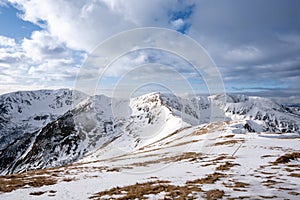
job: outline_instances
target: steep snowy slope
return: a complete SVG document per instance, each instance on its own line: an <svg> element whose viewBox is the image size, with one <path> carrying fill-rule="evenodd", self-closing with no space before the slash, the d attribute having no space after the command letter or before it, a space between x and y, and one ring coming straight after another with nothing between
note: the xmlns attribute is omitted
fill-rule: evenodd
<svg viewBox="0 0 300 200"><path fill-rule="evenodd" d="M99 149L94 152L91 152L84 160L92 160L100 158L110 157L120 155L129 152L147 145L155 141L159 140L172 133L183 128L191 126L190 124L184 121L179 117L175 115L170 107L163 102L161 93L153 93L134 98L130 100L129 106L130 110L130 114L127 119L123 119L122 126L122 130L118 136L111 142Z"/></svg>
<svg viewBox="0 0 300 200"><path fill-rule="evenodd" d="M95 148L99 148L104 143L111 138L113 134L118 134L118 128L114 127L114 123L109 105L110 101L110 98L103 96L96 96L94 97L90 97L80 103L72 109L67 112L37 131L26 135L25 140L21 139L4 149L2 151L0 155L1 161L7 163L1 163L2 171L3 174L18 172L41 168L58 166L75 161L87 152ZM10 153L14 150L14 154Z"/></svg>
<svg viewBox="0 0 300 200"><path fill-rule="evenodd" d="M71 109L73 105L83 100L87 96L79 92L75 92L67 89L62 89L58 90L53 90L27 91L11 93L0 96L0 109L1 113L0 118L0 172L12 166L20 156L23 156L32 145L39 131L42 127L55 120L61 115Z"/></svg>
<svg viewBox="0 0 300 200"><path fill-rule="evenodd" d="M159 93L154 93L132 99L130 102L119 99L114 99L101 95L88 98L80 103L73 109L67 112L56 120L49 123L40 130L35 132L24 139L19 141L3 150L0 156L1 160L6 161L6 163L2 163L2 173L7 174L48 167L60 166L77 160L87 153L92 152L98 149L102 150L104 146L113 147L116 143L124 145L122 146L118 145L118 150L110 153L122 154L133 149L147 144L181 128L189 125L181 120L181 118L174 116L169 108L162 104ZM11 154L12 151L16 152L17 156Z"/></svg>
<svg viewBox="0 0 300 200"><path fill-rule="evenodd" d="M27 133L30 133L40 129L42 127L48 123L54 120L59 116L63 114L70 109L71 109L73 104L76 104L81 101L87 96L82 93L73 91L66 89L61 89L59 90L50 90L28 91L24 91L11 93L0 96L0 150L18 138L21 137Z"/></svg>
<svg viewBox="0 0 300 200"><path fill-rule="evenodd" d="M219 99L224 97L218 95L205 97L198 97L189 99L177 97L169 94L153 93L132 99L130 105L132 112L126 128L122 133L126 133L119 136L115 140L94 152L90 153L84 160L94 160L108 158L143 148L148 145L163 138L167 135L191 126L191 125L204 124L222 121L233 121L231 128L232 133L263 132L287 132L299 134L300 116L292 112L287 108L267 98L255 97L250 97L243 95L227 95L225 101ZM212 105L216 107L214 115L212 118Z"/></svg>

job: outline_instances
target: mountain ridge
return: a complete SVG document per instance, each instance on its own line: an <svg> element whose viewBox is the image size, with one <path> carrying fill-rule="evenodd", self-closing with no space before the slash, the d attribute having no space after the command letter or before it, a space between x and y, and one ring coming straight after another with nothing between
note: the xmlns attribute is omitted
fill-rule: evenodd
<svg viewBox="0 0 300 200"><path fill-rule="evenodd" d="M184 98L158 92L144 95L127 100L114 99L103 95L89 96L69 90L62 89L53 91L20 92L12 93L0 96L0 108L6 110L1 117L0 126L2 131L8 126L6 134L1 133L3 138L10 133L19 135L10 139L0 150L0 173L9 174L35 169L59 166L74 162L89 153L96 152L93 157L113 156L122 154L147 145L185 127L193 126L220 121L239 121L232 127L232 131L240 132L288 132L299 133L300 116L272 100L260 97L251 97L244 95L230 95L222 96L218 95ZM9 120L18 118L23 113L27 115L27 121L22 125L15 130ZM217 117L211 118L212 104L217 107ZM32 110L40 110L36 113L28 114L28 107L37 106ZM37 100L41 100L41 105L33 104ZM42 121L43 123L34 124L35 121ZM119 145L116 152L113 146ZM27 124L31 125L30 129L26 129ZM20 106L22 112L18 112ZM47 109L40 111L42 107ZM50 121L51 116L55 116ZM10 105L4 103L10 102ZM48 115L40 115L46 113Z"/></svg>

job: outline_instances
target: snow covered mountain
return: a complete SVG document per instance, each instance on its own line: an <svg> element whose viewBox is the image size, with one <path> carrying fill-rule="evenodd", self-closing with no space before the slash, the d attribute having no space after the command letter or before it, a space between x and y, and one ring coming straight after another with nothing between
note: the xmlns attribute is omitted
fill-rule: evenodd
<svg viewBox="0 0 300 200"><path fill-rule="evenodd" d="M224 110L226 116L232 120L239 120L243 119L246 120L245 128L246 128L251 132L295 132L300 133L300 117L299 113L294 112L289 108L279 104L272 100L267 98L261 97L255 97L243 95L232 95L220 96L216 95L211 97L213 101L217 102L221 98L226 98L226 103L219 104L220 108Z"/></svg>
<svg viewBox="0 0 300 200"><path fill-rule="evenodd" d="M64 200L73 199L77 200L88 199L96 200L101 199L256 199L260 200L267 199L285 199L298 200L300 193L299 188L300 184L299 161L300 156L299 135L290 133L246 133L243 127L238 128L239 121L227 121L199 125L199 126L186 127L166 135L162 138L158 137L143 147L135 148L120 155L109 157L95 157L88 155L76 162L59 167L36 170L4 176L0 176L0 198L8 200L23 199L51 199ZM116 144L112 142L102 147L104 154L113 148L120 149L117 145L128 144L128 141L119 140ZM129 138L123 135L119 137ZM91 154L99 153L96 151Z"/></svg>
<svg viewBox="0 0 300 200"><path fill-rule="evenodd" d="M1 112L0 119L0 174L11 174L36 169L60 166L71 163L82 158L86 160L102 159L117 156L143 148L156 142L177 131L201 124L207 124L220 121L234 121L231 130L236 133L255 132L286 132L299 133L300 121L300 115L288 108L278 104L270 99L258 97L250 97L243 95L229 95L223 96L217 95L205 97L183 98L168 94L152 93L137 97L130 100L114 99L101 95L90 97L81 93L63 89L53 91L49 90L26 92L18 92L0 96L0 108ZM216 108L217 116L211 117L212 107Z"/></svg>
<svg viewBox="0 0 300 200"><path fill-rule="evenodd" d="M104 146L115 140L117 141L119 137L123 139L125 135L125 145L120 152L129 151L138 146L144 145L148 138L152 138L155 134L159 137L162 137L164 132L169 133L189 124L183 122L180 118L174 117L169 109L162 104L159 98L159 94L153 94L132 99L130 102L122 100L117 100L101 95L99 95L85 99L72 109L46 125L39 130L25 136L12 143L6 148L2 150L0 156L2 163L1 167L3 174L7 174L48 167L60 166L77 160L87 153L99 149Z"/></svg>
<svg viewBox="0 0 300 200"><path fill-rule="evenodd" d="M73 105L81 101L87 97L84 93L76 92L66 89L61 89L59 90L50 90L28 91L16 92L3 95L0 96L0 168L0 172L5 170L15 162L17 158L22 157L30 147L41 128L54 121L60 116L72 108Z"/></svg>
<svg viewBox="0 0 300 200"><path fill-rule="evenodd" d="M204 96L189 99L187 98L174 97L176 96L162 94L161 97L164 103L168 106L183 119L193 125L221 121L244 120L244 128L251 132L295 132L300 133L300 113L295 110L297 109L292 109L279 104L272 100L267 98L250 96L235 94ZM212 118L212 106L214 106L214 116Z"/></svg>
<svg viewBox="0 0 300 200"><path fill-rule="evenodd" d="M2 149L20 136L21 137L27 133L33 132L39 129L44 126L50 122L55 120L59 116L63 114L70 109L71 109L73 104L76 104L83 100L87 96L79 92L74 92L70 90L66 89L62 89L58 90L50 90L28 91L24 91L11 93L0 96L0 150Z"/></svg>

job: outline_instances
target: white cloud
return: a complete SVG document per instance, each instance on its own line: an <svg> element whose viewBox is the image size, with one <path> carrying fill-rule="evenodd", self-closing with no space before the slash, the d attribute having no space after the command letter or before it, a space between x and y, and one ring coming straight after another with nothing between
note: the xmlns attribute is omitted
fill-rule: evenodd
<svg viewBox="0 0 300 200"><path fill-rule="evenodd" d="M218 7L213 3L202 1L186 0L188 1L176 0L80 0L75 1L61 0L54 1L50 0L7 0L20 10L23 19L39 25L43 30L33 32L30 38L26 38L17 44L13 38L0 37L0 67L1 83L18 83L23 82L27 84L38 83L42 86L57 84L69 84L71 79L75 77L78 68L74 68L83 60L75 57L74 53L84 54L78 51L92 52L97 45L117 33L134 28L149 26L163 27L179 30L189 27L188 34L198 41L202 43L225 73L224 78L248 76L248 70L251 65L265 65L270 58L275 58L279 60L284 48L288 50L294 46L299 47L299 37L297 33L278 36L271 45L258 37L251 40L243 28L256 26L259 22L251 24L243 23L244 18L237 18L242 13L236 13L236 8L225 3ZM155 54L145 52L138 55L124 57L107 71L107 75L117 77L133 69L137 65L149 62ZM177 70L181 73L189 74L187 65L171 57L165 56L158 59L161 63L170 64L177 62ZM116 47L120 48L126 41L112 45L113 50L107 48L107 51L113 51ZM86 72L87 77L98 73L97 69ZM191 9L192 14L187 14L187 8L196 3L195 9ZM142 75L153 74L164 73L164 70L148 72ZM259 29L253 29L259 32L255 35L260 35ZM280 40L279 45L273 45ZM244 68L239 70L238 65Z"/></svg>
<svg viewBox="0 0 300 200"><path fill-rule="evenodd" d="M42 30L33 32L30 38L25 38L17 43L14 39L0 36L0 71L1 79L0 84L5 85L9 88L22 85L29 87L34 86L34 88L40 87L60 85L71 85L75 80L76 74L78 70L78 66L83 60L85 53L91 51L101 42L115 34L129 29L147 26L156 26L177 29L184 25L184 21L180 19L174 19L171 13L185 10L187 6L193 4L193 1L155 0L133 0L129 1L123 0L82 0L74 1L60 0L56 1L48 0L7 0L20 11L19 15L23 20L31 22L40 26ZM115 67L114 71L110 71L109 75L116 76L131 69L133 65L145 62L148 55L145 54L135 58L126 57L119 62L119 66ZM88 71L87 76L92 73L94 71Z"/></svg>
<svg viewBox="0 0 300 200"><path fill-rule="evenodd" d="M229 51L224 55L225 59L233 61L247 61L256 60L262 57L262 53L257 47L253 46L241 46L243 47L235 48Z"/></svg>
<svg viewBox="0 0 300 200"><path fill-rule="evenodd" d="M144 1L136 0L129 1L121 0L92 0L86 1L82 0L74 1L30 0L32 1L22 0L8 0L24 11L23 19L38 24L42 23L52 36L57 37L60 41L65 42L68 47L76 49L90 51L98 44L107 38L122 31L137 27L152 26L167 27L171 28L175 25L170 24L171 11L185 10L186 6L193 3L189 1L184 2L180 1L168 0L163 1L159 0L148 0Z"/></svg>
<svg viewBox="0 0 300 200"><path fill-rule="evenodd" d="M63 44L53 37L52 37L46 32L42 31L40 32L34 32L31 39L24 39L21 43L16 43L14 39L1 36L0 57L0 93L19 90L24 88L28 90L33 89L42 89L50 86L54 87L59 84L61 88L72 85L76 76L78 69L74 60L72 50L65 48Z"/></svg>
<svg viewBox="0 0 300 200"><path fill-rule="evenodd" d="M4 47L15 47L16 45L16 43L14 39L12 38L10 38L3 36L0 35L0 48L1 46Z"/></svg>
<svg viewBox="0 0 300 200"><path fill-rule="evenodd" d="M183 19L179 18L179 19L172 21L171 23L175 30L177 30L181 28L185 25L185 23Z"/></svg>
<svg viewBox="0 0 300 200"><path fill-rule="evenodd" d="M47 59L57 59L69 57L71 56L71 50L66 48L64 44L57 39L59 38L51 36L48 32L44 31L34 31L36 32L32 32L31 39L24 38L22 45L23 50L25 51L27 56L31 58L35 61L41 61Z"/></svg>

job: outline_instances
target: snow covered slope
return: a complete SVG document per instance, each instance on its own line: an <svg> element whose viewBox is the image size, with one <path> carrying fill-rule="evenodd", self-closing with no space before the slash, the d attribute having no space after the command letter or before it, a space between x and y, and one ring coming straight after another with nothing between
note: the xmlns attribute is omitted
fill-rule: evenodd
<svg viewBox="0 0 300 200"><path fill-rule="evenodd" d="M243 119L247 120L246 126L250 132L288 132L295 132L300 133L300 115L294 112L287 107L278 104L274 101L270 99L262 97L254 97L243 95L230 95L222 96L217 95L209 97L215 102L218 103L219 99L226 98L226 104L219 103L220 108L224 110L226 116L232 120Z"/></svg>
<svg viewBox="0 0 300 200"><path fill-rule="evenodd" d="M183 98L168 94L152 93L127 100L109 98L103 95L88 97L82 93L67 90L20 92L0 96L1 119L0 124L2 146L0 150L0 172L11 175L0 176L0 199L30 199L34 196L37 199L115 199L119 198L162 199L182 198L187 199L208 199L227 198L262 199L268 198L281 199L296 199L300 194L300 162L299 136L300 116L296 111L265 98L241 95L211 96L191 98ZM214 116L212 117L212 107L214 107Z"/></svg>
<svg viewBox="0 0 300 200"><path fill-rule="evenodd" d="M300 121L300 115L288 108L278 104L268 98L250 97L242 95L229 95L223 96L217 95L205 97L183 98L168 94L152 93L137 97L130 100L114 99L101 95L89 97L80 93L67 90L52 91L19 92L0 96L1 102L0 107L3 111L0 116L1 126L0 170L1 174L8 174L43 168L60 166L71 163L85 156L85 161L109 158L122 155L145 147L164 138L170 134L197 125L221 121L239 121L230 129L234 133L257 132L284 132L299 133ZM214 117L212 117L212 107L214 107Z"/></svg>
<svg viewBox="0 0 300 200"><path fill-rule="evenodd" d="M75 92L67 89L61 89L59 90L50 90L28 91L16 92L3 95L0 96L0 113L1 111L0 120L0 172L7 169L8 167L12 167L17 159L25 154L31 146L40 130L43 127L55 120L73 107L73 104L76 104L86 98L87 96L79 92Z"/></svg>
<svg viewBox="0 0 300 200"><path fill-rule="evenodd" d="M0 150L4 148L9 144L19 137L23 137L26 133L30 133L40 129L48 123L55 120L59 116L63 114L72 108L72 103L76 104L86 98L86 95L79 92L74 92L70 90L66 89L61 89L59 90L50 90L28 91L24 91L11 93L0 96Z"/></svg>
<svg viewBox="0 0 300 200"><path fill-rule="evenodd" d="M299 199L300 191L300 163L298 159L300 158L299 134L250 133L242 127L235 133L242 119L237 121L212 123L203 125L190 127L168 134L163 138L158 139L141 148L136 148L131 151L115 157L91 160L83 159L78 162L65 166L48 169L31 171L24 173L0 177L0 198L8 200L23 199L76 199L80 200L85 199L262 199Z"/></svg>

